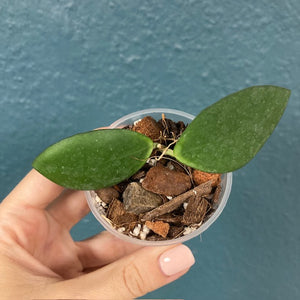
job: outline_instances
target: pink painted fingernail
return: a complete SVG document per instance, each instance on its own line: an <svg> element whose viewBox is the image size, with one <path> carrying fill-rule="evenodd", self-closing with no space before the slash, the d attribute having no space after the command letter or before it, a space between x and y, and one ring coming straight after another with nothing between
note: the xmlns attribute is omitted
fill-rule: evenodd
<svg viewBox="0 0 300 300"><path fill-rule="evenodd" d="M195 262L194 256L193 255L191 251L187 246L183 245L179 245L165 252L160 256L159 261L160 266L162 271L165 275L170 276L180 272L192 266Z"/></svg>

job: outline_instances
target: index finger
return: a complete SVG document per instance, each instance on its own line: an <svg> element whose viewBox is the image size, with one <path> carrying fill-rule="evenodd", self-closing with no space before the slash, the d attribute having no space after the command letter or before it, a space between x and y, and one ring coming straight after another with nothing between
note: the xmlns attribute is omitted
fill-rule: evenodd
<svg viewBox="0 0 300 300"><path fill-rule="evenodd" d="M3 203L7 203L34 207L42 209L46 207L51 202L62 192L64 188L56 184L45 177L38 172L33 168L21 181L4 200Z"/></svg>

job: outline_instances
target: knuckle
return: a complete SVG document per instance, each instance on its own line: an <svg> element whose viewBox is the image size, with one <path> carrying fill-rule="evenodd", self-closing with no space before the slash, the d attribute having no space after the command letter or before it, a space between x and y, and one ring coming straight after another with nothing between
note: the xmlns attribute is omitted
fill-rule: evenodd
<svg viewBox="0 0 300 300"><path fill-rule="evenodd" d="M147 285L144 278L141 273L139 269L134 262L132 262L125 265L122 271L122 281L123 279L125 289L127 290L129 295L134 298L141 296L147 293L148 292L147 287Z"/></svg>

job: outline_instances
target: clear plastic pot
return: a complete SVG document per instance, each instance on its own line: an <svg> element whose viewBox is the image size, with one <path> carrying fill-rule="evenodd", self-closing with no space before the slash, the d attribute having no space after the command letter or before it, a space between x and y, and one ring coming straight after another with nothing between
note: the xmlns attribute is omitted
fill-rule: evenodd
<svg viewBox="0 0 300 300"><path fill-rule="evenodd" d="M232 183L232 173L227 173L221 175L221 185L222 189L219 198L218 207L210 216L199 228L188 234L175 239L160 241L153 241L141 240L137 238L128 236L119 232L114 228L110 224L99 212L95 206L96 202L91 191L86 191L85 193L88 204L93 214L105 229L121 239L125 241L146 246L154 246L167 245L185 242L199 235L212 225L220 215L224 208L230 195ZM121 128L127 125L133 124L136 121L141 119L146 116L151 116L158 121L160 119L163 112L167 118L175 121L182 121L187 124L191 122L194 118L193 115L178 110L163 108L153 108L135 112L122 117L109 126L109 128Z"/></svg>

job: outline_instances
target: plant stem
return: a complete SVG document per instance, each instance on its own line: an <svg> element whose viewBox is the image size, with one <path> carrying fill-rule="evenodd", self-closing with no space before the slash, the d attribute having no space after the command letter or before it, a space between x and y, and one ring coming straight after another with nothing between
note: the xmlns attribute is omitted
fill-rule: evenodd
<svg viewBox="0 0 300 300"><path fill-rule="evenodd" d="M173 153L173 150L169 148L173 143L172 143L167 147L166 147L159 143L154 143L153 148L153 149L157 149L158 150L162 153L160 157L160 158L165 155L166 155L176 158Z"/></svg>
<svg viewBox="0 0 300 300"><path fill-rule="evenodd" d="M165 153L164 151L165 155L168 155L175 158L175 156L172 149L166 149Z"/></svg>
<svg viewBox="0 0 300 300"><path fill-rule="evenodd" d="M153 143L153 150L156 149L161 149L159 148L163 146L162 145L158 143L154 142Z"/></svg>

